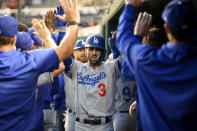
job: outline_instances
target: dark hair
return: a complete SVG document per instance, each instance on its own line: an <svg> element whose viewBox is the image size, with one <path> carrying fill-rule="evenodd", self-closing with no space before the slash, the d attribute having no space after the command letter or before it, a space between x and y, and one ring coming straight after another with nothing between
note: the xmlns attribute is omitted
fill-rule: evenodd
<svg viewBox="0 0 197 131"><path fill-rule="evenodd" d="M196 26L194 24L193 27L191 27L185 30L177 30L169 28L172 35L175 39L181 42L185 43L189 42L190 43L192 41L194 34L196 30Z"/></svg>
<svg viewBox="0 0 197 131"><path fill-rule="evenodd" d="M159 48L164 44L167 42L167 38L165 32L162 30L156 27L152 27L149 31L148 35L143 38L143 44L146 44L152 46L154 48Z"/></svg>
<svg viewBox="0 0 197 131"><path fill-rule="evenodd" d="M0 46L10 44L8 43L12 43L14 37L4 36L0 36Z"/></svg>
<svg viewBox="0 0 197 131"><path fill-rule="evenodd" d="M19 23L18 31L21 32L28 32L28 28L27 25L24 24L20 22Z"/></svg>
<svg viewBox="0 0 197 131"><path fill-rule="evenodd" d="M196 27L197 22L196 17L195 9L191 2L189 3L191 7L190 8L190 9L185 10L187 14L187 15L182 17L184 17L183 24L184 22L187 28L185 29L174 29L171 27L169 27L170 31L172 35L176 40L184 43L188 43L192 42L192 39L195 33L196 29L197 25Z"/></svg>

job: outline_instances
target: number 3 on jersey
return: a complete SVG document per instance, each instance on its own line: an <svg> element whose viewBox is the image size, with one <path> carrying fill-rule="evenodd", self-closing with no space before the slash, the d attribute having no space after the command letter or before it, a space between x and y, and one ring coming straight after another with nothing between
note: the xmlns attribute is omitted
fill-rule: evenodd
<svg viewBox="0 0 197 131"><path fill-rule="evenodd" d="M99 95L102 97L106 95L106 88L105 84L101 83L98 85L98 87L100 90L98 94Z"/></svg>

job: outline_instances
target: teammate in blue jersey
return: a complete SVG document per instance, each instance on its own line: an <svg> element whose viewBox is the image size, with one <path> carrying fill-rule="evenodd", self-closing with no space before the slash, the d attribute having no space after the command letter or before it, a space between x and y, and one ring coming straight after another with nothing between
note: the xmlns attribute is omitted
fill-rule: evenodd
<svg viewBox="0 0 197 131"><path fill-rule="evenodd" d="M190 1L172 0L165 8L162 17L165 23L164 26L169 42L161 47L160 49L155 49L149 46L144 46L133 34L133 26L135 15L135 8L140 4L140 0L125 0L125 8L120 18L117 33L117 46L119 50L125 57L126 62L134 75L138 86L138 102L139 106L138 111L140 119L139 124L141 124L141 130L154 131L161 131L176 130L180 131L193 130L197 130L197 101L196 103L197 96L197 92L196 88L197 84L197 68L196 70L197 62L197 46L191 41L196 30L196 16L195 11ZM139 22L138 20L135 25L149 27L151 20L151 15L142 12L139 17ZM144 35L140 30L134 31L138 35Z"/></svg>
<svg viewBox="0 0 197 131"><path fill-rule="evenodd" d="M0 127L1 131L8 130L12 131L21 130L31 130L30 125L35 105L35 92L37 81L39 74L47 71L51 71L57 68L60 61L62 61L66 58L71 55L73 48L77 38L78 25L76 24L70 25L68 30L69 34L62 40L60 46L56 47L53 49L47 49L34 51L27 53L20 52L15 50L16 36L17 32L18 24L17 20L9 16L0 16L0 79ZM70 0L64 1L71 4L64 4L62 0L59 2L64 6L62 6L67 15L64 17L64 21L68 21L69 22L74 21L79 22L80 17L79 12L76 8L77 4L76 0L74 1L74 5L72 5ZM51 34L46 28L43 21L33 20L33 27L35 28L35 32L41 39L43 41L47 43L51 43L55 42L51 38Z"/></svg>
<svg viewBox="0 0 197 131"><path fill-rule="evenodd" d="M20 50L21 51L26 51L30 49L34 43L34 42L30 35L28 34L30 33L24 32L18 32L17 34L16 49Z"/></svg>

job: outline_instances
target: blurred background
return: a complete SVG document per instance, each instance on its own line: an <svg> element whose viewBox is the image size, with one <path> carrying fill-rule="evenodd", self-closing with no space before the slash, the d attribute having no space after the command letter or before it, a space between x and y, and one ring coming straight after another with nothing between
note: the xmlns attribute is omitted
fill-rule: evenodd
<svg viewBox="0 0 197 131"><path fill-rule="evenodd" d="M34 18L41 18L45 15L48 10L54 10L59 3L59 1L57 0L0 0L0 14L9 15L10 15L16 18L21 22L25 24L29 27L31 28L31 20ZM79 6L81 17L80 29L79 34L80 37L87 36L91 34L99 34L100 32L100 28L101 18L102 16L105 12L106 8L108 8L108 0L79 0Z"/></svg>
<svg viewBox="0 0 197 131"><path fill-rule="evenodd" d="M124 0L78 0L80 13L81 15L81 20L79 34L79 39L83 39L87 38L88 35L93 34L101 34L105 39L107 43L107 39L111 36L111 32L116 30L118 22L119 17L124 7ZM41 18L45 15L48 10L54 10L59 3L59 0L0 0L0 14L5 14L10 15L16 18L21 22L25 24L29 27L31 27L31 20L34 18ZM163 22L161 19L161 13L166 4L171 0L150 0L148 2L144 2L137 10L136 13L138 13L142 11L146 11L152 14L153 16L153 25L155 25L162 28L163 26ZM191 0L194 4L195 7L197 7L197 0ZM107 44L106 43L106 48L108 48Z"/></svg>

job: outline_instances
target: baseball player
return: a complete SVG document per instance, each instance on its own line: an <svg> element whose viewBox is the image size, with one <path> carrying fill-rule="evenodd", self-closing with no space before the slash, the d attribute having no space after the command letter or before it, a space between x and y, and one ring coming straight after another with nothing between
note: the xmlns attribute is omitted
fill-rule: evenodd
<svg viewBox="0 0 197 131"><path fill-rule="evenodd" d="M136 116L131 119L130 115L129 114L129 109L130 105L136 98L136 90L137 90L135 81L134 76L129 75L131 76L124 75L125 73L125 68L121 68L121 74L124 74L117 80L116 84L115 97L115 112L116 112L113 116L113 123L114 131L135 131L136 129ZM120 54L117 48L116 47L116 40L115 35L116 37L116 31L112 33L112 38L109 38L108 43L112 53L113 57L113 58L117 58L119 55ZM125 62L124 60L123 62Z"/></svg>
<svg viewBox="0 0 197 131"><path fill-rule="evenodd" d="M29 34L30 33L24 32L18 32L17 34L16 49L21 51L25 51L30 49L34 43L34 42Z"/></svg>
<svg viewBox="0 0 197 131"><path fill-rule="evenodd" d="M64 79L66 82L65 86L66 98L66 107L67 105L66 120L65 127L66 131L74 131L75 129L75 124L76 116L75 111L76 113L75 108L75 87L71 78L64 74ZM78 40L75 45L73 53L73 56L76 61L81 61L79 62L85 63L87 62L87 58L85 54L85 41L83 40Z"/></svg>
<svg viewBox="0 0 197 131"><path fill-rule="evenodd" d="M57 68L60 62L66 58L71 55L75 43L77 38L78 25L71 25L68 30L69 34L63 39L60 46L53 49L38 50L26 53L15 50L15 46L17 35L18 24L17 20L9 16L0 16L0 52L0 73L0 112L0 127L1 131L5 131L8 130L12 131L21 130L31 130L34 125L31 120L34 113L35 101L35 92L37 81L39 74L47 71L51 71ZM49 44L55 42L51 39L50 32L46 28L43 21L33 20L33 26L35 29L35 33L39 35L42 40ZM75 21L79 22L79 12L76 8L76 1L74 1L74 6L71 4L67 4L62 7L67 13L66 20L70 22ZM66 4L67 3L72 1L66 0Z"/></svg>
<svg viewBox="0 0 197 131"><path fill-rule="evenodd" d="M197 72L196 68L197 64L197 48L196 43L192 40L196 31L196 13L191 1L185 0L172 0L165 8L162 14L162 18L165 22L164 26L169 42L159 49L155 49L149 46L143 46L134 34L133 25L135 15L134 13L136 8L141 2L141 0L125 0L125 9L120 17L117 35L117 42L116 44L120 52L124 54L124 59L126 60L130 70L134 73L138 87L137 111L139 114L139 120L136 125L140 124L141 129L136 130L153 131L170 131L174 130L183 131L189 130L190 131L195 131L197 128L197 105L196 101L197 97L197 92L196 88L197 82L196 80ZM151 15L145 12L140 14L136 24L137 25L145 28L145 30L136 30L136 34L142 36L147 31L147 27L150 26L151 20Z"/></svg>
<svg viewBox="0 0 197 131"><path fill-rule="evenodd" d="M76 43L76 44L73 51L73 56L76 61L81 61L79 62L86 63L87 62L87 58L85 54L85 40L78 40Z"/></svg>
<svg viewBox="0 0 197 131"><path fill-rule="evenodd" d="M136 86L135 81L127 78L128 77L120 76L122 77L118 79L117 84L117 90L115 100L115 106L116 112L113 117L113 121L114 131L135 131L136 129L136 118L132 120L129 114L129 108L132 103L136 98Z"/></svg>
<svg viewBox="0 0 197 131"><path fill-rule="evenodd" d="M73 82L73 86L75 89L75 101L76 99L75 108L76 114L75 131L85 131L89 130L100 131L112 131L113 129L112 120L112 116L115 112L114 107L114 90L116 85L115 82L119 76L120 72L119 67L119 60L117 59L113 61L101 62L105 55L105 44L104 40L101 36L97 35L92 35L87 38L85 47L85 51L88 61L86 64L73 60L71 60L71 65L70 72L66 73L68 77L69 75ZM65 62L68 66L70 61L66 60Z"/></svg>

